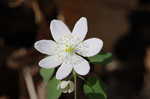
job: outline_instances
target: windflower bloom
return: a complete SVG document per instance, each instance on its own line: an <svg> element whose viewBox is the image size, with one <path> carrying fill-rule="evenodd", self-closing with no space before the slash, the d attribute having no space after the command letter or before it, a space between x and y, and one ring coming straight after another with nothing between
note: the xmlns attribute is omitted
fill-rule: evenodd
<svg viewBox="0 0 150 99"><path fill-rule="evenodd" d="M44 54L48 55L49 56L43 59L39 62L39 66L43 68L54 68L59 66L60 65L61 65L58 69L56 73L56 79L61 80L67 77L72 71L73 69L77 74L82 75L86 75L89 73L90 69L89 62L82 57L89 57L94 56L99 53L102 48L103 44L102 40L95 38L88 39L84 41L83 41L86 35L88 30L87 23L87 19L84 17L83 17L79 19L75 25L73 31L71 32L68 28L62 21L58 20L52 20L50 24L50 28L52 36L55 41L49 40L41 40L36 42L34 46L38 51Z"/></svg>
<svg viewBox="0 0 150 99"><path fill-rule="evenodd" d="M73 82L71 81L61 81L58 86L58 90L59 89L64 93L72 93L73 92L75 87Z"/></svg>

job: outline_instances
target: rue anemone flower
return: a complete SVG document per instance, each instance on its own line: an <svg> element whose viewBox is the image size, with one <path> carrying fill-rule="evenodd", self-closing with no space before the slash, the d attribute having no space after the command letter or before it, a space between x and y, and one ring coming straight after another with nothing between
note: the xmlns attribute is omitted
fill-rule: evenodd
<svg viewBox="0 0 150 99"><path fill-rule="evenodd" d="M54 40L41 40L37 41L34 45L35 49L44 54L48 55L47 57L43 59L39 62L39 66L43 68L54 68L60 66L57 71L56 74L56 79L61 80L65 78L73 71L80 75L86 75L88 74L90 70L90 66L88 61L82 57L89 57L94 56L100 52L102 48L103 44L103 42L101 39L97 38L91 38L84 41L83 41L87 33L88 29L87 23L87 19L85 17L81 17L76 23L72 32L69 29L62 21L58 20L52 20L50 24L50 28L52 36Z"/></svg>

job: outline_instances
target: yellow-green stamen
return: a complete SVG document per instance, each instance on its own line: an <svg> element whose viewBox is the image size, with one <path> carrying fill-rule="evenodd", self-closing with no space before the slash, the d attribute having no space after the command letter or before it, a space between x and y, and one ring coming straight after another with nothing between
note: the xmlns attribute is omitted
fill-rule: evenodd
<svg viewBox="0 0 150 99"><path fill-rule="evenodd" d="M75 50L74 49L73 47L69 47L64 50L66 51L64 52L71 53Z"/></svg>

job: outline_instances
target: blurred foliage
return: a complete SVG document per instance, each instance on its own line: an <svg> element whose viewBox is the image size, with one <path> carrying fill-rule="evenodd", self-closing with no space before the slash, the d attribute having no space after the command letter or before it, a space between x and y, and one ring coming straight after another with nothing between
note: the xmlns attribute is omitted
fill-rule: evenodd
<svg viewBox="0 0 150 99"><path fill-rule="evenodd" d="M44 82L48 82L51 77L53 76L54 70L55 69L49 69L41 68L40 70L40 74L42 77Z"/></svg>
<svg viewBox="0 0 150 99"><path fill-rule="evenodd" d="M86 96L90 99L107 99L107 97L104 91L103 87L104 87L102 83L101 84L101 80L96 77L89 77L83 87L84 92Z"/></svg>
<svg viewBox="0 0 150 99"><path fill-rule="evenodd" d="M56 76L52 77L54 73L55 69L47 69L41 68L40 71L41 77L42 75L43 81L47 84L46 88L47 86L47 90L48 94L47 92L48 98L49 99L57 99L61 96L61 92L58 88L58 84L61 82L54 77Z"/></svg>
<svg viewBox="0 0 150 99"><path fill-rule="evenodd" d="M48 99L58 99L61 95L62 91L61 93L61 90L58 89L58 84L61 82L54 77L50 80L49 81L47 87L48 92L47 90L48 93L47 96L48 94Z"/></svg>
<svg viewBox="0 0 150 99"><path fill-rule="evenodd" d="M89 62L93 64L98 64L105 65L111 62L112 60L112 54L110 53L101 53L96 55L92 57L90 57L88 58Z"/></svg>

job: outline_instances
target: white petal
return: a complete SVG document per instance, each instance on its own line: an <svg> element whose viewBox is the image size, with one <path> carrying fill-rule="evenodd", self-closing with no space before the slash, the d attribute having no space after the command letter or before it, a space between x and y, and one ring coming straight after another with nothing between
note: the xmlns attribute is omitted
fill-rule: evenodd
<svg viewBox="0 0 150 99"><path fill-rule="evenodd" d="M85 57L90 57L95 55L99 53L101 50L103 46L103 41L97 38L93 38L86 40L79 44L76 49L76 52L81 55Z"/></svg>
<svg viewBox="0 0 150 99"><path fill-rule="evenodd" d="M34 48L38 50L40 52L44 54L50 55L54 55L56 51L57 47L57 45L54 41L50 40L39 40L41 41L37 41L34 45Z"/></svg>
<svg viewBox="0 0 150 99"><path fill-rule="evenodd" d="M87 19L84 17L83 17L79 19L76 23L72 32L72 34L78 37L78 40L79 42L84 40L85 37L87 33L88 29L87 23Z"/></svg>
<svg viewBox="0 0 150 99"><path fill-rule="evenodd" d="M59 57L55 55L56 56L49 56L43 59L39 62L39 66L43 68L53 68L59 66L61 63L62 65L62 61Z"/></svg>
<svg viewBox="0 0 150 99"><path fill-rule="evenodd" d="M74 68L75 72L81 75L85 75L89 73L90 69L90 66L87 60L86 60L80 56L76 55L74 58L74 59L76 62L75 61Z"/></svg>
<svg viewBox="0 0 150 99"><path fill-rule="evenodd" d="M53 38L56 42L59 42L62 37L67 34L71 34L71 33L69 29L62 21L58 20L52 20L50 26L50 28Z"/></svg>
<svg viewBox="0 0 150 99"><path fill-rule="evenodd" d="M61 80L67 77L71 72L73 67L69 64L65 62L59 67L59 68L57 72L56 73L56 79Z"/></svg>

